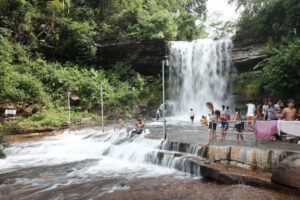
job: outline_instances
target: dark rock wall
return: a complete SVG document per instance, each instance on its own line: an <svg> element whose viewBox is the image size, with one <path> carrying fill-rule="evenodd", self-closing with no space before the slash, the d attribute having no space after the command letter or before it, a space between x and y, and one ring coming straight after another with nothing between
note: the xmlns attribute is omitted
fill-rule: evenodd
<svg viewBox="0 0 300 200"><path fill-rule="evenodd" d="M99 49L98 53L100 60L100 65L110 68L118 62L122 62L126 64L130 65L138 72L145 75L156 75L161 72L161 62L164 57L167 53L167 43L163 40L144 40L140 41L136 40L125 40L127 41L111 42L103 43Z"/></svg>

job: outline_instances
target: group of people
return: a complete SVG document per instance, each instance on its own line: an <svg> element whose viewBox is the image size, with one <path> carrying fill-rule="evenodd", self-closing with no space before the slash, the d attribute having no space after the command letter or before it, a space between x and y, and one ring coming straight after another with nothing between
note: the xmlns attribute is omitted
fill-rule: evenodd
<svg viewBox="0 0 300 200"><path fill-rule="evenodd" d="M242 132L243 130L248 131L249 126L254 127L254 120L263 117L264 120L281 120L292 121L299 120L300 112L298 115L295 106L295 101L291 99L286 102L286 108L281 100L280 100L275 104L270 100L266 102L262 108L260 105L256 106L252 103L247 103L247 112L241 112L241 108L236 108L233 116L233 120L231 120L232 113L228 105L226 108L224 104L221 110L215 110L213 105L211 102L207 102L206 105L209 110L208 121L206 116L202 116L201 125L204 126L208 126L208 145L210 142L211 138L216 139L216 131L217 123L220 123L221 129L221 140L225 140L226 135L226 131L228 130L230 123L234 123L234 128L237 132L236 137L237 140L244 140ZM191 118L192 124L194 120L194 114Z"/></svg>
<svg viewBox="0 0 300 200"><path fill-rule="evenodd" d="M240 109L236 107L235 111L234 116L229 106L222 105L222 106L221 110L215 110L214 107L213 103L207 101L206 105L209 110L208 116L202 115L201 122L201 126L206 127L207 125L208 129L208 144L209 144L212 138L216 140L216 131L217 125L219 122L221 129L221 140L225 140L226 134L226 132L229 128L230 122L231 124L232 117L234 117L233 121L235 122L234 128L238 133L236 136L238 141L239 139L243 140L243 136L241 133L244 128L244 124L243 120L247 120L247 115L246 117L245 113L241 113ZM189 113L191 124L192 125L194 125L195 115L193 108L191 108ZM249 120L253 120L253 118L249 118Z"/></svg>
<svg viewBox="0 0 300 200"><path fill-rule="evenodd" d="M299 120L300 114L299 116L300 113L297 114L297 111L295 107L295 101L292 99L288 100L285 107L284 102L283 104L282 100L278 100L276 104L274 104L272 100L270 100L266 101L262 107L262 113L261 110L261 105L258 105L257 108L257 118L259 119L262 117L263 120L281 120L292 121Z"/></svg>
<svg viewBox="0 0 300 200"><path fill-rule="evenodd" d="M226 134L226 132L229 128L229 126L231 122L232 113L228 105L225 109L225 105L223 105L221 111L220 110L216 110L215 111L214 106L211 102L207 102L206 105L209 110L209 115L208 113L209 118L208 131L208 140L207 144L209 144L211 140L212 139L216 140L217 138L216 132L217 124L218 123L220 123L221 127L221 140L225 140ZM236 108L235 110L233 122L235 123L234 128L238 133L236 135L237 140L240 140L239 139L243 140L243 136L242 133L241 133L244 127L244 124L241 112L239 108Z"/></svg>

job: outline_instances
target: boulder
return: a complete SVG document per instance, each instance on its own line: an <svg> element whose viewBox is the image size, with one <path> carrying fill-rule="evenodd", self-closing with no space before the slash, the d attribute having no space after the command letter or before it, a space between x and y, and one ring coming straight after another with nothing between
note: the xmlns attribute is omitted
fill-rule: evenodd
<svg viewBox="0 0 300 200"><path fill-rule="evenodd" d="M141 114L141 110L137 102L133 102L133 105L132 110L135 115L137 115Z"/></svg>
<svg viewBox="0 0 300 200"><path fill-rule="evenodd" d="M88 118L84 118L81 120L81 124L89 124L92 120L94 118L90 117L86 117Z"/></svg>
<svg viewBox="0 0 300 200"><path fill-rule="evenodd" d="M34 105L31 105L27 107L24 109L23 114L27 116L30 116L40 110L40 106L36 104L32 104Z"/></svg>
<svg viewBox="0 0 300 200"><path fill-rule="evenodd" d="M288 157L279 164L279 165L274 171L272 175L272 182L288 186L294 188L300 189L300 154L296 154Z"/></svg>

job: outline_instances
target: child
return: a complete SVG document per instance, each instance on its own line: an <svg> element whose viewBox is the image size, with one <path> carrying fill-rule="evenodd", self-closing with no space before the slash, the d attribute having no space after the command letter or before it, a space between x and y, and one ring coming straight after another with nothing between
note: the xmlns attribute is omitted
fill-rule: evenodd
<svg viewBox="0 0 300 200"><path fill-rule="evenodd" d="M202 116L201 124L203 126L201 127L208 126L208 121L206 117L207 116Z"/></svg>
<svg viewBox="0 0 300 200"><path fill-rule="evenodd" d="M191 124L193 127L194 123L195 113L191 107L190 111L189 115L190 115Z"/></svg>
<svg viewBox="0 0 300 200"><path fill-rule="evenodd" d="M239 137L243 142L243 135L241 134L242 132L242 124L241 119L242 121L240 110L239 108L236 108L234 120L236 124L235 123L235 128L238 133L236 136L237 140L239 140Z"/></svg>
<svg viewBox="0 0 300 200"><path fill-rule="evenodd" d="M220 119L219 120L221 124L222 133L221 140L225 140L226 135L226 131L228 130L229 125L228 120L226 116L220 116Z"/></svg>
<svg viewBox="0 0 300 200"><path fill-rule="evenodd" d="M242 126L242 130L244 130L245 126L245 122L247 121L247 117L245 113L246 112L242 112L242 117L241 115L242 123L241 121Z"/></svg>

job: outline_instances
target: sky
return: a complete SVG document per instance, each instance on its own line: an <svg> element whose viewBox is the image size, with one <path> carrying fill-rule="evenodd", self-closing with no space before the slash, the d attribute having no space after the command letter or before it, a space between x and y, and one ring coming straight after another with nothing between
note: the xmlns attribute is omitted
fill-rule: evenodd
<svg viewBox="0 0 300 200"><path fill-rule="evenodd" d="M235 22L238 18L240 13L235 11L236 7L234 4L228 4L228 0L208 0L207 3L207 19L205 23L204 22L205 29L208 34L209 39L210 38L219 38L221 34L222 33L218 31L217 27L213 27L209 25L218 22L222 22L219 27L222 27L225 23L226 21L230 21ZM229 38L233 36L234 35L234 31L232 32L228 33L227 32L225 37Z"/></svg>
<svg viewBox="0 0 300 200"><path fill-rule="evenodd" d="M227 3L229 1L225 0L208 0L207 2L208 16L215 12L222 13L223 16L222 17L224 21L231 20L235 20L237 19L239 15L235 10L235 6Z"/></svg>

